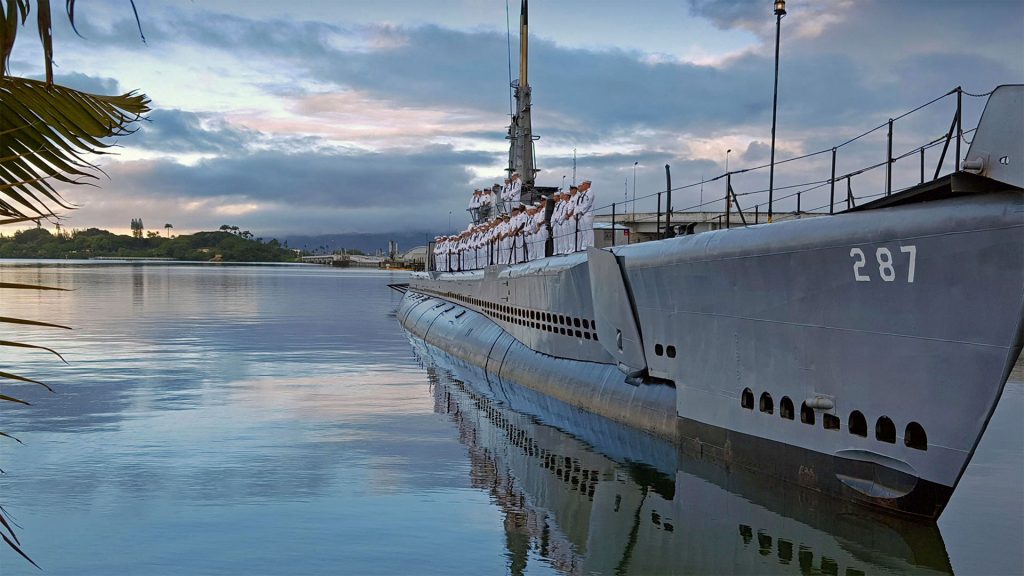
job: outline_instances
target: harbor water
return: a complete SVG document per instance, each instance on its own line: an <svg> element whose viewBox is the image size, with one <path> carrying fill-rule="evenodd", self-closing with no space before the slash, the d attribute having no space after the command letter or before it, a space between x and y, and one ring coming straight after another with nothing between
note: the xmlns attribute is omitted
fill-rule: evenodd
<svg viewBox="0 0 1024 576"><path fill-rule="evenodd" d="M0 574L93 575L136 574L784 574L1022 574L1024 569L1024 370L1018 362L975 456L938 523L891 517L677 453L671 446L495 379L407 336L393 315L401 296L386 285L403 280L403 273L300 265L256 266L0 261L0 282L45 284L69 291L0 290L0 315L69 325L73 330L0 324L0 339L49 346L62 353L68 364L44 351L3 347L0 370L42 380L55 389L4 382L1 393L29 400L31 407L0 402L0 429L24 443L0 437L0 503L20 527L15 531L42 573L4 546L0 550Z"/></svg>

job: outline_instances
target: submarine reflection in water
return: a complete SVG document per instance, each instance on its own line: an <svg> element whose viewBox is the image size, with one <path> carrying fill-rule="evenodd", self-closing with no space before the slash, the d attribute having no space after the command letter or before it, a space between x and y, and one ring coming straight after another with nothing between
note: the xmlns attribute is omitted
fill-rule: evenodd
<svg viewBox="0 0 1024 576"><path fill-rule="evenodd" d="M942 536L936 524L885 515L799 488L678 451L666 442L557 401L465 363L415 338L410 339L431 380L436 412L446 414L458 428L459 439L469 450L473 486L488 491L503 513L509 572L521 575L530 562L542 561L564 574L763 573L856 575L861 574L952 573Z"/></svg>

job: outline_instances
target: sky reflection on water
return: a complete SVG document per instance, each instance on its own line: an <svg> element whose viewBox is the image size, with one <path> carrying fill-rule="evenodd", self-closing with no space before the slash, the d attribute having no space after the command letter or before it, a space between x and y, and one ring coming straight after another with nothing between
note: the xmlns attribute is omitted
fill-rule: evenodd
<svg viewBox="0 0 1024 576"><path fill-rule="evenodd" d="M291 266L253 267L185 265L27 265L2 262L0 281L52 284L74 290L66 293L3 292L0 315L45 319L75 327L73 331L5 328L4 338L48 345L61 351L71 364L63 365L42 352L4 351L4 366L57 385L53 396L33 387L16 387L33 407L0 407L3 428L28 444L0 443L0 499L21 523L24 545L49 574L398 574L603 573L623 569L618 541L634 527L633 519L600 518L605 492L560 509L553 499L565 498L550 472L516 445L526 434L561 454L590 462L629 498L648 491L640 551L624 574L728 565L733 572L800 571L798 535L810 533L818 572L825 553L838 545L870 568L905 554L851 535L849 521L841 531L788 500L762 499L763 490L683 462L652 462L640 469L581 431L574 437L501 404L474 404L473 377L455 378L446 365L415 351L393 315L399 296L385 287L401 274ZM1024 532L1024 433L1019 415L1024 404L1024 378L1018 370L969 471L937 527L896 528L896 534L922 536L929 554L947 552L955 572L1019 573L1024 568L1020 540ZM39 573L5 550L0 552L0 572L6 575ZM655 504L677 516L674 535L652 524L647 514ZM495 437L494 412L524 430L517 441ZM891 534L894 528L866 518L857 532ZM922 572L944 572L942 557L918 564ZM791 562L783 564L781 539L796 542ZM662 470L655 485L643 479L642 469ZM651 486L672 486L675 501ZM773 537L769 555L764 553L765 533ZM719 556L717 563L698 563L707 554ZM448 400L463 408L454 417Z"/></svg>

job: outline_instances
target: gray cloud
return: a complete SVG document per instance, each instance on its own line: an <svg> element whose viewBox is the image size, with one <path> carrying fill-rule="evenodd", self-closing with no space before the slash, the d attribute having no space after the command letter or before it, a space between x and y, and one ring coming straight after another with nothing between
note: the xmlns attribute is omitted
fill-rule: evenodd
<svg viewBox="0 0 1024 576"><path fill-rule="evenodd" d="M116 79L107 77L97 77L75 72L65 74L55 74L54 81L59 84L88 93L104 95L118 95L123 93L119 83Z"/></svg>
<svg viewBox="0 0 1024 576"><path fill-rule="evenodd" d="M213 114L201 114L175 109L163 109L157 108L148 116L147 121L141 124L139 129L130 139L131 146L173 153L199 152L204 153L217 152L236 153L260 137L259 133L230 126Z"/></svg>
<svg viewBox="0 0 1024 576"><path fill-rule="evenodd" d="M456 224L465 219L461 211L473 186L473 177L467 167L493 164L498 160L486 153L456 151L446 146L434 146L415 152L360 153L348 151L312 150L288 153L280 150L240 151L186 165L166 159L118 163L104 166L112 180L100 192L84 192L80 188L67 193L72 197L83 198L84 210L100 209L112 223L103 225L120 227L132 217L157 218L174 222L177 229L214 229L226 221L258 231L261 236L283 236L294 232L325 233L341 230L357 232L380 232L392 230L440 230L447 227L448 210L455 209ZM253 205L258 207L236 213L216 211L218 206ZM197 211L188 207L192 202L214 199L214 203ZM72 227L77 213L72 213Z"/></svg>
<svg viewBox="0 0 1024 576"><path fill-rule="evenodd" d="M569 48L538 37L531 42L535 129L544 139L538 143L542 183L555 184L572 169L567 154L574 144L580 151L580 167L608 197L618 197L625 167L638 158L650 171L637 176L652 191L661 187L664 163L672 163L674 182L684 184L722 172L722 164L685 157L685 134L706 139L744 134L746 151L732 143L734 168L764 162L770 133L773 53L771 43L708 67L612 48L589 50ZM1011 0L986 2L979 11L946 1L863 2L835 11L794 0L783 26L779 97L779 139L809 151L827 148L960 85L977 93L1024 78L1024 4ZM326 231L379 226L443 225L449 209L461 210L466 191L482 183L469 174L469 166L501 165L500 157L437 147L414 153L330 151L319 139L277 139L215 123L215 117L200 112L172 111L155 115L136 140L140 146L157 150L214 152L224 156L189 167L163 160L142 173L111 174L118 187L122 178L144 194L193 199L213 196L281 203L288 206L265 221L300 232L311 221L337 224ZM262 86L278 97L299 98L312 82L318 89L352 88L398 105L459 111L507 110L506 41L503 33L479 30L460 31L429 24L415 27L369 26L286 20L262 20L171 6L168 17L145 23L150 46L141 49L131 19L82 31L93 43L116 48L163 50L178 43L198 44L214 56L218 50L282 69L281 77L268 77ZM774 28L769 3L691 0L691 10L721 27ZM932 139L949 125L946 110L922 120L908 119L898 124L898 139ZM843 150L840 162L875 162L884 152L873 139L858 150ZM504 135L501 125L493 130L462 135L500 141ZM353 220L333 211L346 209L374 211ZM617 142L636 153L597 154ZM254 141L276 152L254 152ZM819 24L819 35L807 31Z"/></svg>
<svg viewBox="0 0 1024 576"><path fill-rule="evenodd" d="M763 16L771 14L771 3L766 1L750 0L689 0L691 12L707 18L722 28L729 28L738 27L750 22L754 16Z"/></svg>

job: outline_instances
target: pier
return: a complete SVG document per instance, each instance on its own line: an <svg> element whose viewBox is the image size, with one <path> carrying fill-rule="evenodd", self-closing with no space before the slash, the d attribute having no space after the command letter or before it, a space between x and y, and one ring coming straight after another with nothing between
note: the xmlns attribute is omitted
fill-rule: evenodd
<svg viewBox="0 0 1024 576"><path fill-rule="evenodd" d="M382 256L374 256L347 254L325 254L321 255L301 256L300 261L304 263L319 264L340 267L355 267L378 268L388 267L389 260Z"/></svg>

